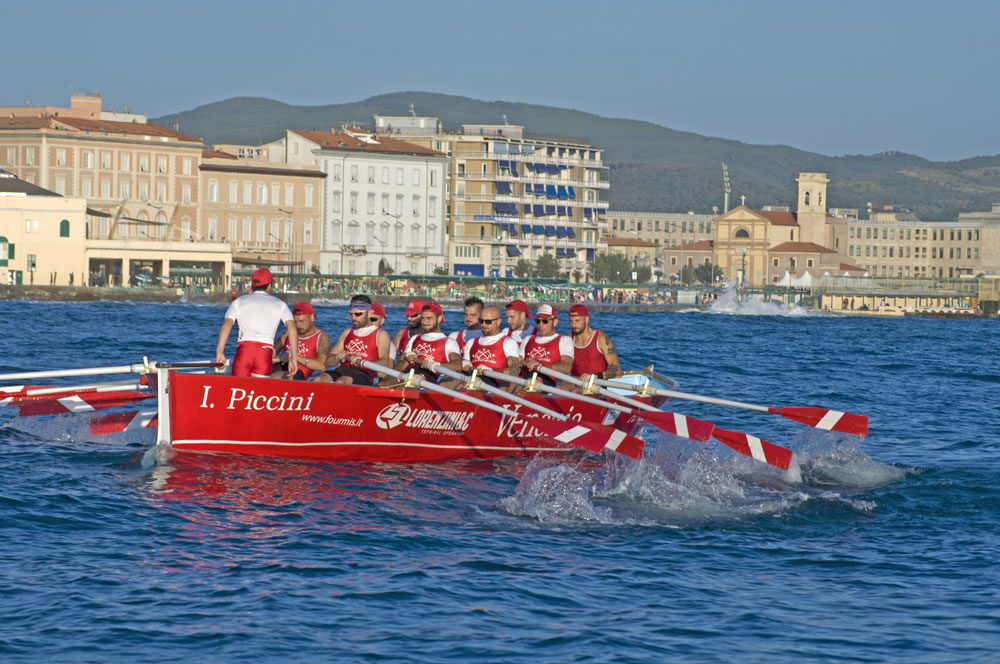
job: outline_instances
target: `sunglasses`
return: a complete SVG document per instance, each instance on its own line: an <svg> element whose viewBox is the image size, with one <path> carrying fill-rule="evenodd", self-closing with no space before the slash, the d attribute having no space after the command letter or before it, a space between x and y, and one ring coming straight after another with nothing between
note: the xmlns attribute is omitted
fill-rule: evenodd
<svg viewBox="0 0 1000 664"><path fill-rule="evenodd" d="M368 312L364 311L351 311L349 312L351 317L360 317L366 314Z"/></svg>
<svg viewBox="0 0 1000 664"><path fill-rule="evenodd" d="M480 321L483 324L491 324L500 320L499 318L494 318L490 319L486 318L481 318Z"/></svg>
<svg viewBox="0 0 1000 664"><path fill-rule="evenodd" d="M554 320L555 319L547 318L535 318L535 322L539 324L546 324Z"/></svg>

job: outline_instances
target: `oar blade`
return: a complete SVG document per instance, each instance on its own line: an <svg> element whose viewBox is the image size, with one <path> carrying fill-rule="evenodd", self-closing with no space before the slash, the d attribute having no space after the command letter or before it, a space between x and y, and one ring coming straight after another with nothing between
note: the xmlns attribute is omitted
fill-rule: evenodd
<svg viewBox="0 0 1000 664"><path fill-rule="evenodd" d="M138 430L156 425L157 421L156 411L130 411L128 412L107 414L92 418L89 423L89 428L91 435L106 435Z"/></svg>
<svg viewBox="0 0 1000 664"><path fill-rule="evenodd" d="M722 429L716 427L712 435L716 439L739 453L784 470L788 470L793 453L790 449L782 447L748 434Z"/></svg>
<svg viewBox="0 0 1000 664"><path fill-rule="evenodd" d="M657 411L641 411L637 410L632 412L657 428L680 437L707 443L710 439L715 428L714 423L671 412Z"/></svg>
<svg viewBox="0 0 1000 664"><path fill-rule="evenodd" d="M99 392L91 391L72 394L57 395L16 400L12 403L18 406L18 412L20 416L37 416L55 414L90 412L129 404L155 397L155 394L147 391Z"/></svg>
<svg viewBox="0 0 1000 664"><path fill-rule="evenodd" d="M564 422L532 416L532 423L539 429L544 431L555 440L597 453L609 449L634 459L640 459L644 453L645 441L613 427L592 423Z"/></svg>
<svg viewBox="0 0 1000 664"><path fill-rule="evenodd" d="M784 417L818 429L833 431L863 436L868 434L868 418L862 415L823 408L807 407L787 407L771 410Z"/></svg>

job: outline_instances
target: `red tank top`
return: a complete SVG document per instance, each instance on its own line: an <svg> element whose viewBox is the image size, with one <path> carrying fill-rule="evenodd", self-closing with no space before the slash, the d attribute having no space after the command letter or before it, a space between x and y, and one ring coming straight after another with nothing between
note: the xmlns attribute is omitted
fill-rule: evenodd
<svg viewBox="0 0 1000 664"><path fill-rule="evenodd" d="M449 361L446 350L446 345L448 341L448 336L443 336L438 339L429 341L425 340L423 335L419 335L414 338L412 347L410 352L414 353L419 357L430 357L434 362L441 363L445 363Z"/></svg>
<svg viewBox="0 0 1000 664"><path fill-rule="evenodd" d="M562 334L556 334L550 341L543 343L537 342L538 336L530 336L524 348L524 355L525 359L531 359L540 362L549 368L560 361L561 357L559 346L560 339L562 338Z"/></svg>
<svg viewBox="0 0 1000 664"><path fill-rule="evenodd" d="M403 330L398 347L398 351L401 353L405 351L410 339L410 334L409 327L408 327L403 329Z"/></svg>
<svg viewBox="0 0 1000 664"><path fill-rule="evenodd" d="M507 368L507 358L504 349L503 337L491 345L485 345L481 344L482 336L473 340L470 350L470 358L471 362L474 367L484 367L500 371L502 371Z"/></svg>
<svg viewBox="0 0 1000 664"><path fill-rule="evenodd" d="M584 347L574 345L574 360L571 372L573 376L579 376L585 374L594 374L602 372L607 369L607 363L603 355L597 345L597 339L600 333L600 330L595 330L590 342Z"/></svg>
<svg viewBox="0 0 1000 664"><path fill-rule="evenodd" d="M297 354L300 359L307 358L318 358L318 341L322 330L318 330L314 333L306 338L299 337L297 347ZM307 380L313 371L304 365L300 363L299 366ZM286 335L284 343L284 350L286 354L290 353L290 340Z"/></svg>
<svg viewBox="0 0 1000 664"><path fill-rule="evenodd" d="M361 336L355 335L353 328L348 334L344 341L344 350L349 356L353 355L357 355L368 361L375 362L379 359L379 355L377 345L377 340L378 328L366 336ZM356 367L366 373L374 379L375 375L374 371L360 367ZM345 360L343 364L347 366L352 366L348 360Z"/></svg>

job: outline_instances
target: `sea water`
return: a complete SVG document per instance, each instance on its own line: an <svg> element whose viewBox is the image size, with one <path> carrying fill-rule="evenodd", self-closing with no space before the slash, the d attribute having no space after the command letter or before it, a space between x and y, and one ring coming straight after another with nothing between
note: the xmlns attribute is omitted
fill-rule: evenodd
<svg viewBox="0 0 1000 664"><path fill-rule="evenodd" d="M186 453L144 467L151 432L91 436L84 415L18 418L14 409L0 409L0 661L103 662L205 661L580 662L707 662L844 661L993 662L1000 646L1000 504L998 408L1000 321L832 317L757 303L722 302L703 313L596 313L591 324L610 333L626 369L653 365L689 392L771 406L823 406L871 416L868 438L816 431L771 414L673 400L671 409L791 447L796 453L792 473L770 468L715 443L704 445L646 430L647 456L637 463L610 455L419 465L346 464ZM168 304L0 302L0 372L212 358L223 307ZM335 334L348 325L344 303L317 305L319 326ZM459 309L446 310L446 329L462 324ZM391 326L404 324L402 311L389 307Z"/></svg>

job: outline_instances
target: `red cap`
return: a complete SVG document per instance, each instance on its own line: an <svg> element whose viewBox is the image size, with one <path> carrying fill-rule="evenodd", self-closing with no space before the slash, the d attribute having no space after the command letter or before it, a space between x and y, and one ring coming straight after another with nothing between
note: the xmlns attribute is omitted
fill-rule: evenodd
<svg viewBox="0 0 1000 664"><path fill-rule="evenodd" d="M436 302L429 302L423 306L422 311L430 311L438 315L443 315L443 310L440 304Z"/></svg>
<svg viewBox="0 0 1000 664"><path fill-rule="evenodd" d="M373 303L372 310L374 314L383 318L386 318L385 308L379 303Z"/></svg>
<svg viewBox="0 0 1000 664"><path fill-rule="evenodd" d="M558 318L558 313L551 305L547 304L541 304L536 311L535 317L550 318Z"/></svg>
<svg viewBox="0 0 1000 664"><path fill-rule="evenodd" d="M265 286L273 281L273 276L269 269L265 268L262 268L255 271L252 275L251 282L253 286Z"/></svg>
<svg viewBox="0 0 1000 664"><path fill-rule="evenodd" d="M589 316L589 313L586 307L582 304L575 304L570 307L569 312L569 316Z"/></svg>
<svg viewBox="0 0 1000 664"><path fill-rule="evenodd" d="M419 314L423 308L426 303L423 299L412 299L408 304L408 306L403 315L409 316L413 316Z"/></svg>
<svg viewBox="0 0 1000 664"><path fill-rule="evenodd" d="M512 301L507 305L506 305L505 309L510 310L520 311L525 313L529 317L533 317L527 305L523 300L518 299Z"/></svg>
<svg viewBox="0 0 1000 664"><path fill-rule="evenodd" d="M293 315L305 314L314 315L316 314L311 304L307 302L299 302L294 305L292 311Z"/></svg>

